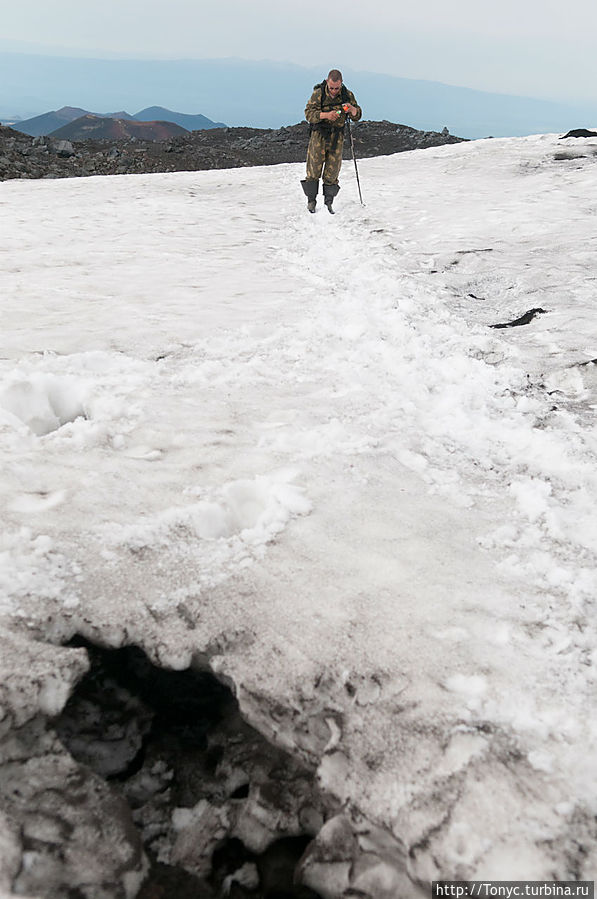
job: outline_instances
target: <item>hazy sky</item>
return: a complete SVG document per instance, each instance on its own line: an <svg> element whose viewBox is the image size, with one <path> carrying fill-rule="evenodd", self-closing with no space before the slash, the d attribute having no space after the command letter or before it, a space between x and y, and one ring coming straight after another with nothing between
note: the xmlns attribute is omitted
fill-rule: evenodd
<svg viewBox="0 0 597 899"><path fill-rule="evenodd" d="M25 0L7 5L3 12L1 49L41 50L44 45L77 54L201 58L236 56L248 59L273 59L303 65L367 70L464 86L483 90L573 101L597 100L597 58L594 48L597 25L597 2L590 0L427 0L423 3L388 0L356 1L355 5L300 0L288 5L270 0L226 0L222 2L187 0Z"/></svg>

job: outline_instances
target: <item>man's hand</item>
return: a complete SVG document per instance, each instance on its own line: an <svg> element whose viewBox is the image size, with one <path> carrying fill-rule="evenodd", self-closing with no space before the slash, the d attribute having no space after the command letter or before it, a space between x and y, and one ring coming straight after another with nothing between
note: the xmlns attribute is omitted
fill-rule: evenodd
<svg viewBox="0 0 597 899"><path fill-rule="evenodd" d="M357 114L357 108L350 104L344 104L341 110L340 109L327 112L320 112L320 120L325 120L336 121L342 113L342 111L347 114L354 116Z"/></svg>

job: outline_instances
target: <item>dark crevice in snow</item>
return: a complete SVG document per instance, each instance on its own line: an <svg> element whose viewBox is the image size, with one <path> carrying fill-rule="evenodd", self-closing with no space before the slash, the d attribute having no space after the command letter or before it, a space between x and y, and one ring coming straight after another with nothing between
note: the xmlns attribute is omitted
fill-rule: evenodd
<svg viewBox="0 0 597 899"><path fill-rule="evenodd" d="M522 326L529 324L537 315L547 313L547 310L540 308L534 308L524 313L523 315L513 321L491 325L490 328L499 329Z"/></svg>
<svg viewBox="0 0 597 899"><path fill-rule="evenodd" d="M326 808L313 775L243 722L234 694L208 670L171 671L155 667L137 646L106 650L76 636L69 645L87 649L91 668L78 684L62 713L53 723L59 738L75 760L110 782L112 789L125 800L150 862L150 870L137 899L221 899L321 899L319 893L294 881L301 857L332 812Z"/></svg>
<svg viewBox="0 0 597 899"><path fill-rule="evenodd" d="M558 162L562 162L575 161L588 158L587 154L570 151L560 151L553 154L554 161ZM591 155L595 155L594 151Z"/></svg>

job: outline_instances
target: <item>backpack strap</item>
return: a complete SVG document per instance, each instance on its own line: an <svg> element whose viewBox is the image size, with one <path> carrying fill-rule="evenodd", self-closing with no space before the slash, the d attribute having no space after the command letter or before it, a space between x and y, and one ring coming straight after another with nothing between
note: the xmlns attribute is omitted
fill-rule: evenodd
<svg viewBox="0 0 597 899"><path fill-rule="evenodd" d="M322 82L314 85L314 90L320 89L320 107L323 108L323 102L325 97L326 79Z"/></svg>

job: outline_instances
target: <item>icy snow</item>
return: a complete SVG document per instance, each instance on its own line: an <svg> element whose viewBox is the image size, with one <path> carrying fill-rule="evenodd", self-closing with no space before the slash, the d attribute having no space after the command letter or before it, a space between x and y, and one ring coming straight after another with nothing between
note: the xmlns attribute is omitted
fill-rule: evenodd
<svg viewBox="0 0 597 899"><path fill-rule="evenodd" d="M78 629L99 634L107 644L139 641L160 663L183 668L196 653L206 652L214 669L231 679L249 718L281 743L320 755L323 784L415 849L409 862L411 876L534 878L595 874L597 846L584 827L597 811L594 702L597 502L597 319L595 315L597 175L591 142L542 137L478 141L360 162L365 207L360 207L352 166L345 162L335 216L307 214L299 184L303 166L54 181L12 181L1 185L3 343L0 392L0 476L4 500L0 610L4 624L57 639ZM305 729L267 719L267 701L332 722L312 744ZM534 308L547 310L524 327L491 329Z"/></svg>

